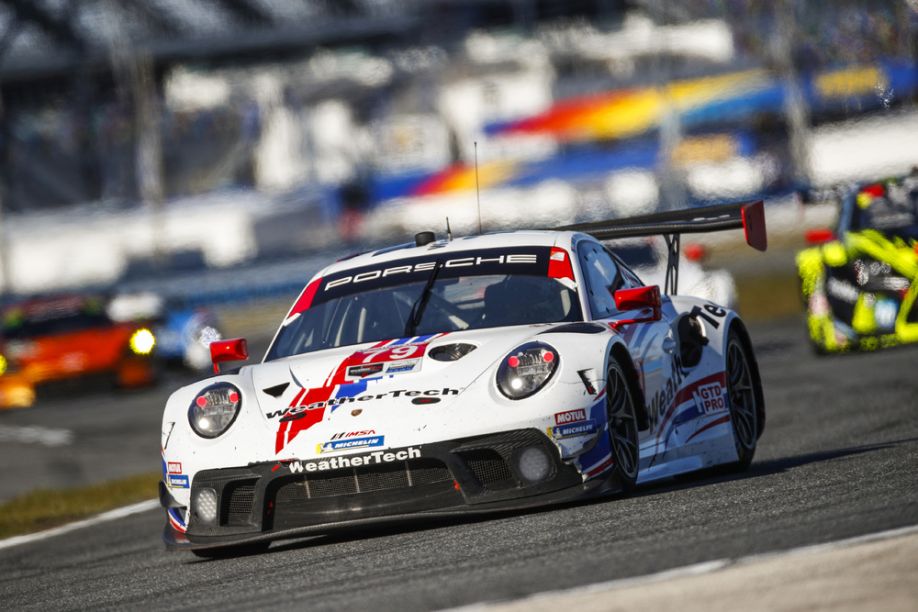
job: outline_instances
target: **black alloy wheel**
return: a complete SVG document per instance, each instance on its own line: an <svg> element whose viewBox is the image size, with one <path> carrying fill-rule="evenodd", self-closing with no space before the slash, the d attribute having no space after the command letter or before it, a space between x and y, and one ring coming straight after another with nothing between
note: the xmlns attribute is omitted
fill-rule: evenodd
<svg viewBox="0 0 918 612"><path fill-rule="evenodd" d="M730 414L736 448L739 459L735 466L745 470L751 464L756 448L759 430L757 397L752 372L746 350L737 333L731 329L729 334L726 353L727 390Z"/></svg>
<svg viewBox="0 0 918 612"><path fill-rule="evenodd" d="M610 358L607 376L607 392L606 399L607 421L612 456L614 463L612 477L617 478L622 489L627 492L633 489L637 482L639 467L639 437L634 405L634 399L624 371L614 358Z"/></svg>

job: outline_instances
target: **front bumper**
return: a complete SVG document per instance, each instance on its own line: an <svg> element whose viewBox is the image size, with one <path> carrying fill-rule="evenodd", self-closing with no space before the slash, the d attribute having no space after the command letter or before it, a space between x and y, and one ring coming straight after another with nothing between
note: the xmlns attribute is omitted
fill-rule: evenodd
<svg viewBox="0 0 918 612"><path fill-rule="evenodd" d="M163 537L169 549L206 548L324 533L338 529L372 523L517 509L577 499L610 490L604 480L584 481L578 469L562 461L555 445L537 429L523 429L476 437L352 455L342 455L308 461L252 464L246 467L201 471L195 475L191 490L192 505L185 534L181 534L167 522ZM540 479L527 478L519 462L528 448L542 452L548 466ZM212 489L218 501L215 520L208 521L199 513L195 500L203 489ZM169 495L160 496L164 508L170 504ZM532 460L534 451L527 451L527 457Z"/></svg>

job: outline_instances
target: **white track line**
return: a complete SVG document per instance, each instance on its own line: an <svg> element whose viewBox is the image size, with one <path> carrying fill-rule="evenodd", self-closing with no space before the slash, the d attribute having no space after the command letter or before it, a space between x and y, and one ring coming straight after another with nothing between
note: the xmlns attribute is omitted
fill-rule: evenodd
<svg viewBox="0 0 918 612"><path fill-rule="evenodd" d="M111 521L159 507L158 499L153 499L114 509L95 516L58 527L35 533L22 535L0 540L0 549L8 548L41 540L101 523Z"/></svg>
<svg viewBox="0 0 918 612"><path fill-rule="evenodd" d="M482 602L456 608L449 608L448 612L466 612L486 610L493 606L512 604L536 604L542 600L556 598L560 596L576 596L629 587L653 584L672 579L709 574L732 566L743 565L783 556L795 556L833 550L871 542L880 541L918 533L918 525L911 526L858 536L830 542L765 553L755 554L741 557L720 559L674 568L651 574L597 583L564 589L545 591L516 599Z"/></svg>

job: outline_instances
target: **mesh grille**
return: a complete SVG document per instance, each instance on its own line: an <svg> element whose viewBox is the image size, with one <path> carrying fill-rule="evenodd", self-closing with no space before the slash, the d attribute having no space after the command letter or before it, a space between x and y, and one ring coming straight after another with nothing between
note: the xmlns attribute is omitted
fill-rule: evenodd
<svg viewBox="0 0 918 612"><path fill-rule="evenodd" d="M377 491L389 489L403 488L409 486L408 481L408 475L403 466L374 466L357 475L360 488L360 492Z"/></svg>
<svg viewBox="0 0 918 612"><path fill-rule="evenodd" d="M453 480L449 472L442 462L434 459L419 459L408 462L413 486L417 486Z"/></svg>
<svg viewBox="0 0 918 612"><path fill-rule="evenodd" d="M515 485L510 469L499 453L489 449L479 449L460 453L462 457L480 484L484 487L490 489L497 489L509 487Z"/></svg>
<svg viewBox="0 0 918 612"><path fill-rule="evenodd" d="M244 525L248 523L253 508L255 491L255 486L254 482L248 482L233 485L232 484L224 494L224 500L228 494L228 502L224 506L224 524L229 525Z"/></svg>

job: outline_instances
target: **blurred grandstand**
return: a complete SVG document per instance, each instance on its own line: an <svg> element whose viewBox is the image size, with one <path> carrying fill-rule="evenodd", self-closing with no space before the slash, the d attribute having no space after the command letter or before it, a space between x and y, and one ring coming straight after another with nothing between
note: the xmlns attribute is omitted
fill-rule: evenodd
<svg viewBox="0 0 918 612"><path fill-rule="evenodd" d="M903 1L843 0L831 3L744 0L668 2L656 0L0 0L0 212L0 277L5 291L27 292L116 281L132 259L197 250L210 266L235 266L220 288L235 281L232 296L289 291L312 273L295 259L317 250L341 250L451 223L460 233L477 226L474 204L476 145L485 227L530 225L791 193L793 189L903 171L918 161L917 4ZM169 292L200 295L201 283L169 284Z"/></svg>

